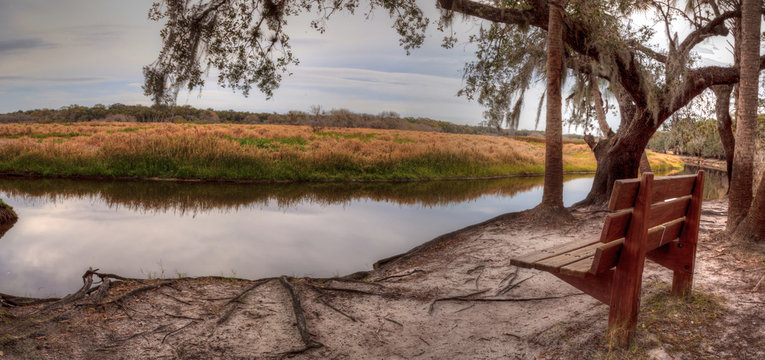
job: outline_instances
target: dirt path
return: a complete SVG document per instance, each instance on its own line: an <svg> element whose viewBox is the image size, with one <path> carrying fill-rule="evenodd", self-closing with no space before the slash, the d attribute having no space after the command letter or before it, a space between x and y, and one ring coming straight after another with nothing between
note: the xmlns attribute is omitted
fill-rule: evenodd
<svg viewBox="0 0 765 360"><path fill-rule="evenodd" d="M688 307L697 317L653 311L672 276L654 264L648 265L644 277L644 298L636 347L626 352L610 350L602 344L608 308L547 273L510 266L510 257L573 239L599 236L604 212L575 211L578 223L568 228L542 231L521 214L508 214L438 238L402 256L382 262L376 270L336 279L281 278L252 280L205 278L143 281L115 281L102 299L99 291L58 307L56 303L0 308L0 358L48 359L87 358L111 359L158 358L281 358L384 359L563 358L567 359L607 357L663 358L765 358L765 282L756 285L765 273L763 250L742 249L713 234L725 226L726 201L704 203L695 289L700 289L699 309ZM693 346L679 346L676 338L661 335L673 331Z"/></svg>

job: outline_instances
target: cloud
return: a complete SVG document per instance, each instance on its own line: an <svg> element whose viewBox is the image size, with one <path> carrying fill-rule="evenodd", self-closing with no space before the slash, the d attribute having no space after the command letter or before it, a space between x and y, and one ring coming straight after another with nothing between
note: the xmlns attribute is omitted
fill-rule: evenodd
<svg viewBox="0 0 765 360"><path fill-rule="evenodd" d="M15 51L26 50L42 48L49 48L57 46L51 43L46 42L41 39L37 38L20 38L22 39L17 39L0 41L0 54L13 52Z"/></svg>
<svg viewBox="0 0 765 360"><path fill-rule="evenodd" d="M90 77L86 76L80 77L40 77L18 76L4 76L0 75L0 81L34 82L42 82L65 83L81 83L100 82L109 80L108 78L102 77Z"/></svg>

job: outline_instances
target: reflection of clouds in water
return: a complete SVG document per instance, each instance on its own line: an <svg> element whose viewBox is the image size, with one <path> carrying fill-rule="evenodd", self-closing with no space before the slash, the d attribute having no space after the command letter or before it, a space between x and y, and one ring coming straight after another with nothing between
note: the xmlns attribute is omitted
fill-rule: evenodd
<svg viewBox="0 0 765 360"><path fill-rule="evenodd" d="M437 236L503 213L531 208L539 202L542 189L531 183L530 190L502 191L489 186L486 194L472 188L469 196L457 194L458 200L445 201L451 192L439 194L436 201L413 201L415 195L409 194L406 202L363 196L356 198L341 194L335 194L340 201L289 201L289 211L275 197L266 197L255 206L212 207L196 213L194 217L174 211L147 211L138 206L115 206L114 199L83 193L79 196L54 195L57 188L53 182L46 199L55 199L55 203L42 201L45 197L17 196L23 192L8 191L7 183L0 194L20 214L19 222L0 240L0 273L4 274L0 292L36 296L69 293L81 285L80 275L90 266L126 276L145 277L148 273L173 277L180 273L190 276L235 274L240 277L253 278L283 274L322 276L341 275L370 268L375 261L410 249ZM514 198L503 194L514 193ZM567 182L565 192L571 187Z"/></svg>

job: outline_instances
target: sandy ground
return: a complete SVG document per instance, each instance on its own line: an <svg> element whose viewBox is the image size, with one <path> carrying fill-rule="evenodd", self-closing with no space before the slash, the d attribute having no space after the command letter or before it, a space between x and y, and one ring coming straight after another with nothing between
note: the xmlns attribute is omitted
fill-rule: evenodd
<svg viewBox="0 0 765 360"><path fill-rule="evenodd" d="M511 267L510 257L568 241L599 235L605 212L574 211L577 224L557 230L541 229L522 214L508 214L440 237L399 257L380 262L377 269L336 279L271 279L251 280L204 278L143 281L114 281L107 294L96 292L67 304L52 303L0 308L0 359L132 359L136 358L231 359L243 358L418 359L450 359L617 358L624 357L670 359L698 358L765 359L765 282L756 286L765 273L762 248L753 250L732 244L717 233L725 224L726 200L704 203L694 288L722 299L716 324L699 324L703 346L690 348L651 339L653 332L638 330L638 344L643 347L615 353L603 345L608 307L545 272ZM644 274L644 297L668 290L659 284L670 282L671 273L650 262ZM647 323L641 314L639 329Z"/></svg>

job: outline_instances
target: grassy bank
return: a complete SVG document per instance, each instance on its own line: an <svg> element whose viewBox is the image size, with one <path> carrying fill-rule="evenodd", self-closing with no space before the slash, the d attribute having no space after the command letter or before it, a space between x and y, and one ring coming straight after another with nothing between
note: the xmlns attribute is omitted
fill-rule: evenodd
<svg viewBox="0 0 765 360"><path fill-rule="evenodd" d="M171 178L281 180L400 179L482 177L521 174L543 174L544 143L496 136L462 135L412 131L332 128L322 129L300 126L256 125L87 122L66 124L0 124L0 171L29 172L43 175ZM595 159L585 144L564 144L564 172L586 172L595 170ZM648 157L656 169L681 166L679 160L668 155L652 154Z"/></svg>

